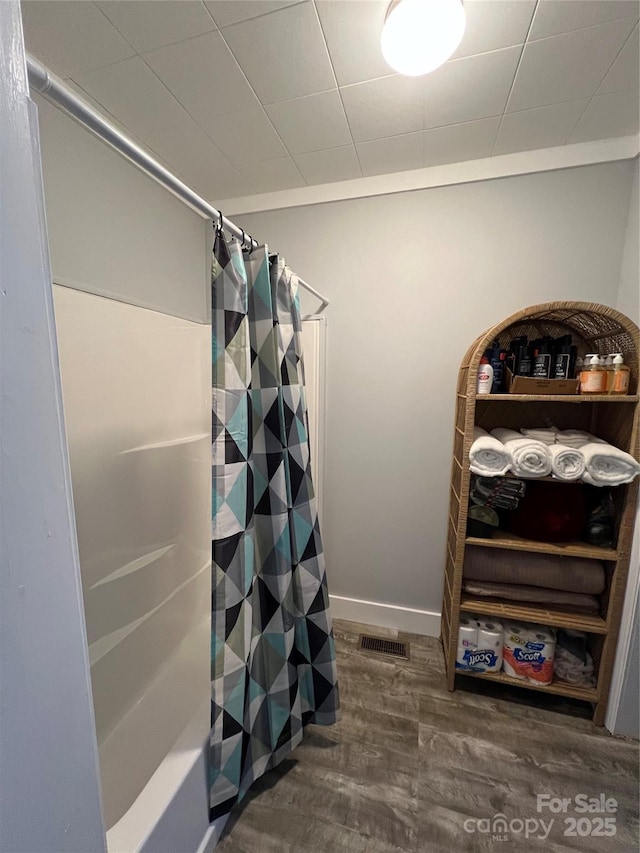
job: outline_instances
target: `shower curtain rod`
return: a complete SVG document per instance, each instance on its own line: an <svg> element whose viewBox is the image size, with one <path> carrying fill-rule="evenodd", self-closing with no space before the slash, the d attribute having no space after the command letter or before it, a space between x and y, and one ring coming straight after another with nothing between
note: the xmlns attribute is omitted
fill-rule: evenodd
<svg viewBox="0 0 640 853"><path fill-rule="evenodd" d="M226 231L240 240L249 248L254 248L261 244L237 226L157 161L140 146L102 116L42 64L27 53L27 66L30 88L39 93L101 139L199 214L222 224ZM299 277L298 284L321 302L316 314L324 311L329 304L329 300Z"/></svg>

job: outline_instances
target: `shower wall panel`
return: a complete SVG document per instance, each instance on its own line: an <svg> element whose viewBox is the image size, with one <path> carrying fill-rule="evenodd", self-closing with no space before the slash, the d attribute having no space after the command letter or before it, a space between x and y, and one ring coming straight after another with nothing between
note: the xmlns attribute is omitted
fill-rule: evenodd
<svg viewBox="0 0 640 853"><path fill-rule="evenodd" d="M210 567L211 545L210 522L210 327L69 288L55 286L55 302L64 402L79 546L106 823L109 828L126 812L209 695ZM208 732L208 719L201 714L203 745Z"/></svg>

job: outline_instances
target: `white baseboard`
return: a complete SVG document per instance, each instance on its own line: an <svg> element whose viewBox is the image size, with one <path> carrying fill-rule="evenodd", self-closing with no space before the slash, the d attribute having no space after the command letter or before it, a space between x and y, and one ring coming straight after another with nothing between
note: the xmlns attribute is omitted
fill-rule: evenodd
<svg viewBox="0 0 640 853"><path fill-rule="evenodd" d="M429 636L439 637L441 613L436 612L333 595L329 595L333 618L347 620Z"/></svg>

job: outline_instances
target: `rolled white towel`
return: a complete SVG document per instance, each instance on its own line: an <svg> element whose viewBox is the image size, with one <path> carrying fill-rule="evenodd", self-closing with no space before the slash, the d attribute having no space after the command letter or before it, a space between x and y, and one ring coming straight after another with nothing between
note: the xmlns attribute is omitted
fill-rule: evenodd
<svg viewBox="0 0 640 853"><path fill-rule="evenodd" d="M595 442L589 443L580 448L585 460L586 470L582 477L584 481L596 486L616 486L631 482L640 472L640 464L629 454L600 440Z"/></svg>
<svg viewBox="0 0 640 853"><path fill-rule="evenodd" d="M551 456L552 472L555 477L561 480L568 481L573 481L578 479L583 476L585 469L585 460L583 455L579 449L573 448L560 444L556 444L549 447L549 452Z"/></svg>
<svg viewBox="0 0 640 853"><path fill-rule="evenodd" d="M552 427L553 428L524 428L519 431L524 435L529 438L540 441L547 445L551 445L555 443L557 438L558 430Z"/></svg>
<svg viewBox="0 0 640 853"><path fill-rule="evenodd" d="M481 476L502 476L508 472L512 463L511 452L504 444L479 427L474 427L474 440L469 452L470 471Z"/></svg>
<svg viewBox="0 0 640 853"><path fill-rule="evenodd" d="M498 428L491 431L491 435L498 439L510 450L512 457L511 469L516 476L526 478L534 478L546 476L551 473L551 457L548 446L539 441L524 437L516 431L502 428Z"/></svg>

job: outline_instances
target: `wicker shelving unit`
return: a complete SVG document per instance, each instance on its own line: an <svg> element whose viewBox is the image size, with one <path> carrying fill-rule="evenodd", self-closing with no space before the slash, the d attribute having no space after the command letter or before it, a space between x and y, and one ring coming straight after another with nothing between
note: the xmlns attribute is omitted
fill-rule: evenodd
<svg viewBox="0 0 640 853"><path fill-rule="evenodd" d="M468 455L473 439L474 424L489 430L499 426L511 428L536 427L552 422L560 429L584 428L640 459L638 386L640 341L639 328L622 314L604 305L576 302L555 302L532 306L505 319L478 338L466 352L458 376L445 576L441 629L447 669L448 689L455 690L456 678L482 678L522 689L536 690L591 702L594 707L593 721L601 726L604 722L628 571L639 482L616 487L617 537L615 548L602 548L579 542L556 544L527 540L499 530L492 540L466 537L470 481ZM589 647L596 667L597 687L585 688L559 681L545 687L511 678L503 673L485 674L467 673L454 669L460 612L471 612L585 631L589 636ZM631 371L628 397L501 394L476 396L477 372L481 356L496 337L505 348L511 339L522 335L534 338L549 334L555 337L571 333L581 355L591 351L622 352ZM466 545L526 552L554 554L603 560L608 584L600 599L600 615L582 615L548 605L533 605L471 596L462 590L463 566Z"/></svg>

